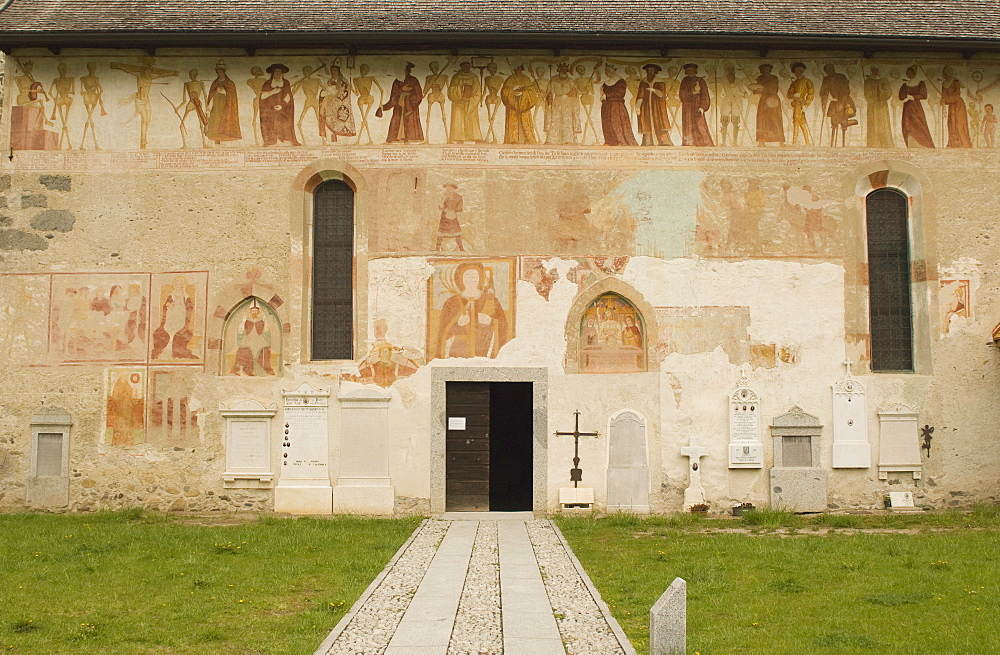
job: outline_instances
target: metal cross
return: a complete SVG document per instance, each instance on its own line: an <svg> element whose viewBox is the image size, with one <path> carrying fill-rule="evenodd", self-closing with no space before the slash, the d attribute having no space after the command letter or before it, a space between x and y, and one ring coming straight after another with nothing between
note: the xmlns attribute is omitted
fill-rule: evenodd
<svg viewBox="0 0 1000 655"><path fill-rule="evenodd" d="M579 438L582 436L601 437L599 432L579 432L579 419L580 413L578 409L574 414L575 416L575 426L573 432L556 431L554 435L561 436L570 436L574 437L574 455L573 462L574 466L570 472L570 479L574 484L574 488L578 488L578 484L582 479L583 470L579 468L580 457L579 459Z"/></svg>

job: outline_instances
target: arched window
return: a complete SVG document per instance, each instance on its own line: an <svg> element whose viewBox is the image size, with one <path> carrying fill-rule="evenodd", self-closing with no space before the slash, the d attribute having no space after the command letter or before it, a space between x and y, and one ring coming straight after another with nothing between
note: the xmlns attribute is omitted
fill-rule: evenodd
<svg viewBox="0 0 1000 655"><path fill-rule="evenodd" d="M323 182L314 189L313 196L312 344L312 359L353 359L354 215L354 191L344 180L332 179Z"/></svg>
<svg viewBox="0 0 1000 655"><path fill-rule="evenodd" d="M914 371L908 200L903 193L891 188L883 188L870 192L866 198L870 346L871 352L871 369L875 372L909 372Z"/></svg>

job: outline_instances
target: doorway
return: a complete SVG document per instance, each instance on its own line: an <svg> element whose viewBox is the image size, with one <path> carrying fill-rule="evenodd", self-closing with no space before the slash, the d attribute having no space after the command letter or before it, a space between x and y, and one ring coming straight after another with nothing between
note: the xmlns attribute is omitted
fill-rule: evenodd
<svg viewBox="0 0 1000 655"><path fill-rule="evenodd" d="M446 385L445 484L445 511L532 511L533 485L533 382L481 382L447 381Z"/></svg>

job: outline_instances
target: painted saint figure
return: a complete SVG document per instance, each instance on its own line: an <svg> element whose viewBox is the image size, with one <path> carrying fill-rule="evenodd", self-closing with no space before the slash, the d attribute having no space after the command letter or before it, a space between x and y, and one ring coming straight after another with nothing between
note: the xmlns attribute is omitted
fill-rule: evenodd
<svg viewBox="0 0 1000 655"><path fill-rule="evenodd" d="M478 143L483 141L480 124L479 109L482 93L481 83L478 76L471 71L471 62L464 61L459 64L460 68L452 77L448 87L448 97L452 102L451 121L451 128L449 136L449 143L460 143L469 142Z"/></svg>
<svg viewBox="0 0 1000 655"><path fill-rule="evenodd" d="M267 67L266 71L271 77L261 86L260 103L260 127L264 146L273 146L280 142L297 146L300 145L295 133L295 114L294 99L290 82L284 77L290 69L282 63L276 63Z"/></svg>
<svg viewBox="0 0 1000 655"><path fill-rule="evenodd" d="M256 299L253 299L247 309L241 322L237 323L235 359L229 373L233 375L250 376L266 375L271 376L277 375L271 363L272 355L272 336L271 329Z"/></svg>
<svg viewBox="0 0 1000 655"><path fill-rule="evenodd" d="M514 68L513 73L505 80L501 90L501 99L505 108L505 129L504 144L523 144L532 145L538 143L533 118L533 110L539 99L538 90L533 80L524 73L525 66L521 64Z"/></svg>
<svg viewBox="0 0 1000 655"><path fill-rule="evenodd" d="M457 193L458 186L453 183L447 183L443 185L445 191L445 195L439 208L441 212L435 249L440 251L444 239L454 238L459 251L464 251L461 226L457 215L463 211L463 197Z"/></svg>
<svg viewBox="0 0 1000 655"><path fill-rule="evenodd" d="M880 76L880 68L873 66L871 70L871 75L864 80L864 94L867 109L866 126L866 142L868 147L879 148L893 148L892 132L890 114L888 103L892 96L892 91L888 80Z"/></svg>
<svg viewBox="0 0 1000 655"><path fill-rule="evenodd" d="M856 105L851 95L850 83L845 74L837 73L833 64L826 64L823 69L825 74L820 89L821 104L826 108L826 115L830 120L831 132L829 146L833 147L837 145L837 138L839 132L841 146L846 146L846 135L848 128L858 124ZM826 98L831 98L828 104Z"/></svg>
<svg viewBox="0 0 1000 655"><path fill-rule="evenodd" d="M756 140L759 146L763 146L769 143L785 144L785 138L781 105L779 94L778 77L772 74L773 66L765 63L759 66L759 74L755 83L749 87L753 93L759 95L756 118Z"/></svg>
<svg viewBox="0 0 1000 655"><path fill-rule="evenodd" d="M237 90L235 82L227 76L227 67L224 61L220 60L216 65L215 69L217 76L210 86L207 98L207 104L209 109L208 120L205 129L205 136L217 145L224 141L238 140L242 138L239 116Z"/></svg>
<svg viewBox="0 0 1000 655"><path fill-rule="evenodd" d="M602 86L602 94L601 119L605 145L616 146L638 146L632 129L632 124L625 101L627 89L627 82L617 73L617 67L608 63L605 68L606 80Z"/></svg>
<svg viewBox="0 0 1000 655"><path fill-rule="evenodd" d="M686 146L715 146L707 124L705 114L709 110L711 103L708 85L704 77L698 77L698 64L688 63L683 66L684 76L680 82L678 96L681 103L682 123L682 144Z"/></svg>
<svg viewBox="0 0 1000 655"><path fill-rule="evenodd" d="M153 57L139 57L140 66L112 62L108 67L119 70L136 77L136 93L119 102L125 103L134 102L135 112L140 118L140 149L145 149L148 144L148 131L152 117L152 113L150 101L150 90L154 81L162 78L179 76L179 71L153 68L154 61Z"/></svg>
<svg viewBox="0 0 1000 655"><path fill-rule="evenodd" d="M962 96L963 83L955 77L951 66L945 66L942 72L941 105L947 107L947 122L948 138L946 146L950 148L965 147L972 147L969 129L969 124L965 102Z"/></svg>
<svg viewBox="0 0 1000 655"><path fill-rule="evenodd" d="M97 142L93 116L95 109L99 107L101 116L107 116L103 101L103 89L99 78L96 74L97 66L96 62L87 62L87 68L88 74L80 78L82 97L86 115L80 149L83 150L87 135L89 129L95 151L100 149Z"/></svg>
<svg viewBox="0 0 1000 655"><path fill-rule="evenodd" d="M507 315L495 294L490 270L477 262L464 262L458 266L455 274L456 292L444 302L440 315L440 328L437 352L444 357L496 357L500 349L510 338Z"/></svg>
<svg viewBox="0 0 1000 655"><path fill-rule="evenodd" d="M928 95L925 81L916 81L917 69L914 65L906 69L906 78L899 90L898 95L903 104L901 124L902 136L907 147L919 147L934 148L934 144L921 101L927 99Z"/></svg>
<svg viewBox="0 0 1000 655"><path fill-rule="evenodd" d="M673 145L670 135L671 126L666 104L666 83L657 76L663 70L659 65L650 63L642 67L646 74L646 78L640 80L636 91L637 95L635 102L639 132L642 136L641 146L656 146Z"/></svg>
<svg viewBox="0 0 1000 655"><path fill-rule="evenodd" d="M350 100L350 86L338 65L333 64L329 67L330 77L323 83L323 87L320 92L320 134L325 143L333 143L338 141L338 137L351 137L356 135L355 123Z"/></svg>
<svg viewBox="0 0 1000 655"><path fill-rule="evenodd" d="M390 122L385 143L418 143L424 141L424 135L420 120L419 107L423 98L423 93L419 81L411 73L414 67L413 63L407 62L404 67L402 79L395 79L391 87L388 101L377 110L376 116L380 117L384 111L392 111Z"/></svg>
<svg viewBox="0 0 1000 655"><path fill-rule="evenodd" d="M563 62L557 65L557 74L550 79L545 96L546 108L544 129L546 133L546 144L576 144L578 135L581 131L580 118L580 105L577 86L569 74L569 65Z"/></svg>
<svg viewBox="0 0 1000 655"><path fill-rule="evenodd" d="M160 306L159 326L153 331L151 359L198 359L197 355L190 350L189 346L193 336L195 303L188 293L186 278L178 275L173 281L172 289ZM166 353L169 345L169 354Z"/></svg>
<svg viewBox="0 0 1000 655"><path fill-rule="evenodd" d="M792 145L797 144L799 135L801 134L804 145L811 145L811 138L805 111L814 100L815 94L813 82L804 76L806 68L805 64L801 62L792 63L791 70L793 77L786 94L792 106L792 116L793 130Z"/></svg>

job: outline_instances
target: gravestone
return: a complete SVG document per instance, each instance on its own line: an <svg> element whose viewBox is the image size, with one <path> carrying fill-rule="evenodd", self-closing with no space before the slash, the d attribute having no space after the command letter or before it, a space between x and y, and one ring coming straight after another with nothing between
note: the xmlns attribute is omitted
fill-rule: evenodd
<svg viewBox="0 0 1000 655"><path fill-rule="evenodd" d="M608 512L623 511L642 513L649 513L649 474L646 447L646 428L645 419L635 411L623 410L613 414L609 422L609 463L607 473L607 508Z"/></svg>
<svg viewBox="0 0 1000 655"><path fill-rule="evenodd" d="M860 468L865 469L871 467L871 448L868 440L867 409L865 387L851 374L851 361L846 359L847 373L845 378L833 385L833 443L832 468Z"/></svg>
<svg viewBox="0 0 1000 655"><path fill-rule="evenodd" d="M682 655L687 652L686 645L686 581L678 576L671 584L654 605L650 612L650 655Z"/></svg>
<svg viewBox="0 0 1000 655"><path fill-rule="evenodd" d="M912 492L906 491L904 492L891 492L888 494L889 498L889 508L893 510L910 511L923 511L916 507L914 501Z"/></svg>
<svg viewBox="0 0 1000 655"><path fill-rule="evenodd" d="M822 426L818 418L795 406L788 412L773 419L771 429L774 451L774 464L770 472L770 498L772 508L804 513L809 512L823 512L827 510L827 475L820 462L820 440Z"/></svg>
<svg viewBox="0 0 1000 655"><path fill-rule="evenodd" d="M681 455L689 458L689 485L684 492L684 510L689 511L692 506L705 503L705 492L700 479L701 473L700 457L708 455L708 449L701 446L696 437L692 437L688 446L680 449Z"/></svg>
<svg viewBox="0 0 1000 655"><path fill-rule="evenodd" d="M316 390L307 383L303 383L296 390L283 393L282 442L281 452L280 479L275 491L275 511L281 513L306 514L332 514L332 488L329 471L329 432L328 417L329 391Z"/></svg>
<svg viewBox="0 0 1000 655"><path fill-rule="evenodd" d="M341 408L340 469L336 486L333 491L333 504L335 512L344 513L392 515L394 508L395 493L389 475L389 446L388 409L391 393L385 390L366 387L339 393Z"/></svg>
<svg viewBox="0 0 1000 655"><path fill-rule="evenodd" d="M919 440L918 414L908 406L898 403L878 413L880 426L879 478L885 480L890 472L911 472L914 479L920 479L922 471Z"/></svg>
<svg viewBox="0 0 1000 655"><path fill-rule="evenodd" d="M277 411L276 402L266 408L254 400L245 400L239 402L230 409L220 409L220 413L225 420L226 469L223 474L224 488L271 488L273 476L271 464L271 422Z"/></svg>
<svg viewBox="0 0 1000 655"><path fill-rule="evenodd" d="M62 410L54 408L47 408L33 416L30 424L31 436L31 445L29 465L29 473L26 483L26 504L31 507L52 509L66 507L69 503L69 457L71 418L69 414Z"/></svg>
<svg viewBox="0 0 1000 655"><path fill-rule="evenodd" d="M760 405L758 393L748 387L748 379L742 375L735 390L729 396L729 425L730 429L729 464L730 469L763 467L763 448L760 435Z"/></svg>

